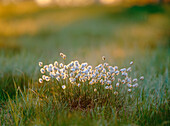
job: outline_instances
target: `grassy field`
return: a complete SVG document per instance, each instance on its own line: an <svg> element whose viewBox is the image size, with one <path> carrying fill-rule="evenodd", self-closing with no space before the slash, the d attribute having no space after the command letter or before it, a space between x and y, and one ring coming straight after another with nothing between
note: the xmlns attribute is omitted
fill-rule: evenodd
<svg viewBox="0 0 170 126"><path fill-rule="evenodd" d="M107 6L96 5L84 7L68 8L60 8L55 6L42 8L31 2L24 2L19 4L4 6L0 4L0 125L92 125L166 125L170 125L169 111L170 89L169 85L170 51L170 5L137 5L131 6L127 5ZM139 87L131 93L127 93L127 89L119 89L119 94L114 96L113 91L107 91L100 88L99 84L92 86L78 88L77 86L66 88L66 90L60 89L61 83L53 82L39 84L38 80L41 75L39 69L38 62L42 61L44 64L49 64L55 61L62 62L59 53L62 52L67 55L67 64L74 60L78 60L81 62L87 62L94 67L103 62L100 58L104 55L108 64L121 68L129 66L130 61L134 61L133 70L130 75L133 79L135 77L139 78L142 74L145 78L142 82L139 82ZM93 92L95 86L98 92Z"/></svg>

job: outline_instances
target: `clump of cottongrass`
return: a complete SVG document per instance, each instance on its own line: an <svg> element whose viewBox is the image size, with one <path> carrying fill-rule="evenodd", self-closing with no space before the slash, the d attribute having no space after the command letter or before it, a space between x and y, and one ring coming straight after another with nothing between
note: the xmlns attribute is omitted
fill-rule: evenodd
<svg viewBox="0 0 170 126"><path fill-rule="evenodd" d="M56 85L62 83L62 86L61 86L63 90L67 88L76 86L79 88L83 87L87 87L90 90L89 86L91 86L95 85L95 88L92 88L94 92L98 92L102 87L102 90L113 91L114 96L115 95L119 95L119 90L124 87L125 91L129 92L130 93L135 90L139 86L138 79L136 78L132 79L132 78L133 77L129 76L132 71L132 66L134 62L132 61L130 62L130 66L119 69L119 67L117 66L112 66L105 62L106 58L103 55L102 59L104 62L103 64L100 64L94 67L94 68L86 62L82 63L81 64L78 60L72 61L68 64L60 63L57 61L48 65L43 66L43 62L39 62L40 69L41 75L42 73L42 78L39 78L39 83L49 82L56 83ZM66 55L60 52L60 56L65 60L66 59ZM139 80L144 80L144 76L140 76Z"/></svg>

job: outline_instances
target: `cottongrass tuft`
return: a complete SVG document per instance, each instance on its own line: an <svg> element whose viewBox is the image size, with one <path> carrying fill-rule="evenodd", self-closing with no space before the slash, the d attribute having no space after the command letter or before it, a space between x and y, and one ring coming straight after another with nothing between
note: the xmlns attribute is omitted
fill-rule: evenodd
<svg viewBox="0 0 170 126"><path fill-rule="evenodd" d="M67 84L65 85L76 85L79 87L83 84L84 86L93 85L98 85L98 87L101 85L105 85L104 88L113 90L117 92L117 88L120 86L127 86L127 88L136 87L138 87L137 80L137 78L131 79L128 74L130 73L132 69L131 67L118 69L118 66L109 66L109 64L107 63L100 64L93 68L92 70L92 66L87 63L88 62L83 63L79 63L79 61L75 60L77 61L72 61L68 64L59 63L56 61L52 64L42 66L43 64L43 62L39 62L39 66L44 68L40 68L41 73L43 74L42 79L40 77L39 82L39 83L43 83L43 80L47 81L47 82L56 80L55 81L57 82L55 83L64 82ZM60 53L60 55L64 60L66 57L66 55L62 53ZM144 77L142 76L141 75L140 80L144 80ZM105 56L102 56L102 60L104 61L105 60ZM131 89L127 89L128 92L130 92L133 90ZM67 87L64 85L61 87L64 89ZM131 61L130 64L131 66L133 63L133 61ZM118 76L120 72L121 74L118 79ZM95 88L94 91L97 91L97 88ZM84 85L85 81L87 83ZM58 63L59 65L59 67L58 68ZM132 84L135 83L134 85Z"/></svg>
<svg viewBox="0 0 170 126"><path fill-rule="evenodd" d="M93 67L86 62L82 63L81 64L78 60L74 60L67 64L63 63L60 63L57 61L48 65L46 65L42 66L43 62L39 62L40 69L41 75L42 73L42 78L39 78L39 82L42 86L46 84L48 88L52 87L53 91L56 90L52 94L53 97L61 99L62 96L64 100L65 99L69 99L69 104L72 100L75 101L77 96L79 100L80 100L85 97L86 98L88 95L91 100L93 99L105 97L113 97L109 95L113 95L115 98L116 96L118 101L120 99L117 97L122 97L122 95L127 95L127 94L131 95L141 85L140 81L138 82L138 79L133 77L131 76L132 68L133 61L130 62L130 66L127 66L127 68L120 68L120 70L118 66L113 66L106 62L105 62L94 67ZM60 52L61 59L62 57L65 61L66 55L62 53L61 54ZM145 79L142 75L139 79L141 81ZM103 55L102 60L105 61L105 57ZM51 89L47 89L47 91L49 90Z"/></svg>

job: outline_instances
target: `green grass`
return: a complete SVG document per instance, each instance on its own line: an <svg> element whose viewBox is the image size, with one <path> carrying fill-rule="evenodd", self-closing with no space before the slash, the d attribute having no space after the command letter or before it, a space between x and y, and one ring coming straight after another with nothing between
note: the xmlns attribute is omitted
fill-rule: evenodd
<svg viewBox="0 0 170 126"><path fill-rule="evenodd" d="M53 7L41 8L30 2L17 5L0 6L0 125L170 125L169 112L169 95L170 41L169 37L170 33L169 16L170 12L169 5L156 5L134 6L130 7L124 6L91 6L79 8L63 8ZM94 66L101 62L101 58L104 54L108 62L113 65L121 67L127 66L132 59L134 64L132 77L137 76L145 75L145 80L140 84L140 88L131 94L132 98L128 95L120 95L116 98L112 93L103 93L103 98L96 100L99 96L90 90L87 94L87 99L84 99L84 94L79 94L78 89L74 89L74 93L70 95L72 100L71 104L63 90L57 91L50 87L43 88L38 86L38 79L40 76L38 62L42 61L47 64L57 60L61 62L59 55L60 52L64 52L67 56L67 63L72 60L76 59L82 62L86 61ZM69 87L68 92L73 90ZM61 96L60 99L55 96Z"/></svg>

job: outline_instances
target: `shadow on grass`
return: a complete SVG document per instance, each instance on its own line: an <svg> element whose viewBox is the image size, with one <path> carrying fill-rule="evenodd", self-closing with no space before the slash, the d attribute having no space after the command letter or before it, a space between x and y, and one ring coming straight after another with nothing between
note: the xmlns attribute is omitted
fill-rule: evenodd
<svg viewBox="0 0 170 126"><path fill-rule="evenodd" d="M6 73L8 74L4 74L3 77L0 78L0 98L2 101L7 100L7 96L6 93L8 93L11 98L14 98L16 91L15 86L15 84L17 88L19 86L23 91L24 87L27 87L29 82L31 82L31 79L26 75L14 75L10 73Z"/></svg>
<svg viewBox="0 0 170 126"><path fill-rule="evenodd" d="M165 9L163 6L154 4L147 4L149 5L141 6L138 5L127 8L122 9L122 11L116 12L112 11L114 12L108 12L106 15L107 18L113 19L115 20L116 19L120 20L120 18L124 19L127 21L125 22L130 21L135 20L133 21L138 22L145 21L150 14L164 13L165 12L164 8Z"/></svg>

